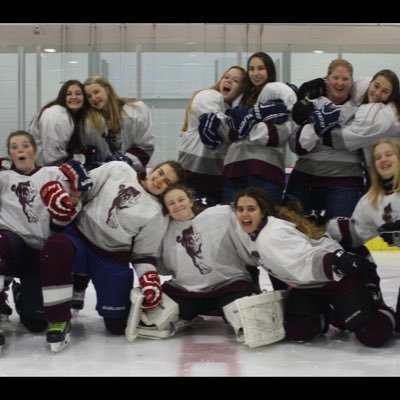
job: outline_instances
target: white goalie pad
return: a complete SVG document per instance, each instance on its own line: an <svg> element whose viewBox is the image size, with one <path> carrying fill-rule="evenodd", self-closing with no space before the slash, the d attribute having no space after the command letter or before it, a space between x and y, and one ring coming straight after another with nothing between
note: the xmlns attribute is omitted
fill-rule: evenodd
<svg viewBox="0 0 400 400"><path fill-rule="evenodd" d="M169 328L171 323L175 323L179 318L179 308L178 304L174 301L167 295L163 292L162 297L160 304L152 309L146 310L142 312L141 320L144 325L150 326L155 325L159 331Z"/></svg>
<svg viewBox="0 0 400 400"><path fill-rule="evenodd" d="M170 322L168 327L162 330L158 329L155 325L149 326L139 325L137 329L138 335L140 337L148 339L163 339L174 336L177 333L189 327L200 328L203 324L203 317L198 316L191 320L187 320L179 319L173 322Z"/></svg>
<svg viewBox="0 0 400 400"><path fill-rule="evenodd" d="M234 329L237 341L246 344L251 348L269 344L282 340L285 336L285 332L283 324L284 318L284 309L283 305L287 292L284 290L279 290L256 295L243 297L234 301L223 307L224 314L227 320Z"/></svg>
<svg viewBox="0 0 400 400"><path fill-rule="evenodd" d="M176 332L175 324L179 318L179 305L163 292L160 304L153 308L153 309L142 311L140 323L136 330L139 337L150 339L164 339L173 336Z"/></svg>
<svg viewBox="0 0 400 400"><path fill-rule="evenodd" d="M141 307L144 297L139 288L132 288L130 294L131 306L126 328L125 331L125 335L128 341L132 341L136 339L138 335L137 328L138 324L139 324L142 312Z"/></svg>

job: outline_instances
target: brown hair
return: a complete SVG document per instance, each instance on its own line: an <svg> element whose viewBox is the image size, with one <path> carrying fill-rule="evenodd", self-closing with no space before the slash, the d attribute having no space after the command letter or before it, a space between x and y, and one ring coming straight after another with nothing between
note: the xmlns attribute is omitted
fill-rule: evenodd
<svg viewBox="0 0 400 400"><path fill-rule="evenodd" d="M195 199L194 195L191 189L183 185L183 184L178 183L169 187L162 195L162 203L164 216L168 214L168 210L165 204L164 200L167 193L175 189L183 191L191 201L192 201L193 205L192 209L195 215L196 215L200 212L196 206Z"/></svg>
<svg viewBox="0 0 400 400"><path fill-rule="evenodd" d="M28 140L34 149L35 153L37 152L37 145L35 140L33 136L28 132L23 130L21 130L12 132L8 135L7 142L7 151L9 155L10 149L10 143L12 138L14 137L21 136L25 136Z"/></svg>
<svg viewBox="0 0 400 400"><path fill-rule="evenodd" d="M297 229L312 239L320 239L325 234L325 230L308 220L297 212L287 207L279 206L275 206L266 191L257 187L249 187L235 194L234 203L235 210L239 199L244 196L253 198L257 203L263 215L273 216L293 223L296 225Z"/></svg>

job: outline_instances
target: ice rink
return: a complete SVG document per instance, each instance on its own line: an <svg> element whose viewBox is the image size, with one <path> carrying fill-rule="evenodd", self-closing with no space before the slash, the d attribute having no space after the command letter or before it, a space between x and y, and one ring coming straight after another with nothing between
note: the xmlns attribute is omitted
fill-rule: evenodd
<svg viewBox="0 0 400 400"><path fill-rule="evenodd" d="M85 307L74 321L70 345L60 353L52 354L47 347L45 333L35 334L29 333L20 323L15 311L5 325L6 344L0 357L0 376L61 376L155 376L159 377L192 376L332 376L400 376L400 335L396 335L385 347L377 349L365 347L357 342L352 334L340 331L330 326L328 333L309 343L290 343L283 341L269 345L252 349L235 341L233 330L218 317L205 317L204 323L195 329L190 328L167 340L153 340L139 339L129 343L124 336L116 336L106 333L102 320L95 311L95 292L91 284L86 294ZM400 252L374 252L374 256L382 279L381 286L387 305L394 307L400 282ZM270 287L268 279L263 273L261 280L267 289Z"/></svg>

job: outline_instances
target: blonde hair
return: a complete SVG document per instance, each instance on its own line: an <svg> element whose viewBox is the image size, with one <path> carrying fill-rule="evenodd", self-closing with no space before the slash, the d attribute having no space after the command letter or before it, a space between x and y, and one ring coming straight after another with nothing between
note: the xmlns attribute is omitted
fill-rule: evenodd
<svg viewBox="0 0 400 400"><path fill-rule="evenodd" d="M105 110L99 111L91 107L90 106L85 119L89 120L97 132L102 132L106 126L112 133L116 133L121 130L123 123L122 115L123 111L122 107L126 104L134 104L138 99L130 98L119 98L112 86L106 78L99 76L94 76L88 78L83 84L84 87L93 84L97 84L105 89L108 97L108 99Z"/></svg>
<svg viewBox="0 0 400 400"><path fill-rule="evenodd" d="M333 73L334 70L338 67L343 67L347 69L350 73L351 77L353 77L353 68L352 64L348 61L344 59L339 59L332 60L328 67L327 73L327 77L328 76Z"/></svg>
<svg viewBox="0 0 400 400"><path fill-rule="evenodd" d="M317 225L311 221L307 219L294 210L288 208L283 206L276 206L276 214L275 216L281 219L291 222L295 224L298 230L299 230L307 236L312 239L319 239L323 237L326 232L325 228Z"/></svg>
<svg viewBox="0 0 400 400"><path fill-rule="evenodd" d="M374 157L375 148L379 145L385 143L391 145L392 148L400 163L400 142L398 139L390 138L383 138L374 144L371 150L371 160L372 160L370 169L371 181L371 186L367 193L367 196L373 208L377 209L379 200L384 194L385 190L382 183L382 179L378 173L376 169ZM400 167L395 172L393 180L392 191L395 192L400 192Z"/></svg>
<svg viewBox="0 0 400 400"><path fill-rule="evenodd" d="M192 111L192 104L196 95L200 92L204 90L212 89L218 91L219 93L219 87L221 82L227 73L232 69L237 69L243 72L243 78L247 77L246 76L246 72L245 69L239 66L235 65L230 67L222 74L222 75L218 82L206 89L201 89L197 91L194 92L185 111L184 120L183 125L181 129L182 132L186 132L188 128L189 122L189 118Z"/></svg>

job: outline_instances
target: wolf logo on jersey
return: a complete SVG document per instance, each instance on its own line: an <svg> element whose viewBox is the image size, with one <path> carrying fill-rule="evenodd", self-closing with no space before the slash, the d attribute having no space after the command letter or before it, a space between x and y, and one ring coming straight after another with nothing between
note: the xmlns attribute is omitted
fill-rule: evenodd
<svg viewBox="0 0 400 400"><path fill-rule="evenodd" d="M120 132L115 133L111 130L107 130L109 131L107 133L103 132L102 137L104 138L108 145L111 153L113 154L120 153L122 146L122 140Z"/></svg>
<svg viewBox="0 0 400 400"><path fill-rule="evenodd" d="M108 217L106 221L107 225L114 229L118 227L117 212L123 209L132 207L137 201L139 196L140 196L140 192L131 186L127 187L123 184L119 186L119 191L117 197L113 201L111 206L108 212Z"/></svg>
<svg viewBox="0 0 400 400"><path fill-rule="evenodd" d="M32 208L34 200L37 194L37 190L29 180L25 182L21 182L16 185L11 185L11 190L15 192L15 193L18 198L19 202L22 206L23 213L26 215L28 222L33 223L38 222L38 217Z"/></svg>
<svg viewBox="0 0 400 400"><path fill-rule="evenodd" d="M383 210L383 214L382 217L385 222L386 223L390 223L394 221L392 213L393 213L393 211L391 203L390 203L386 205Z"/></svg>
<svg viewBox="0 0 400 400"><path fill-rule="evenodd" d="M204 264L203 260L202 249L202 242L200 234L191 226L182 231L182 236L177 236L176 238L177 242L181 244L185 249L187 253L192 260L193 264L197 267L202 275L210 273L212 270L212 268Z"/></svg>

